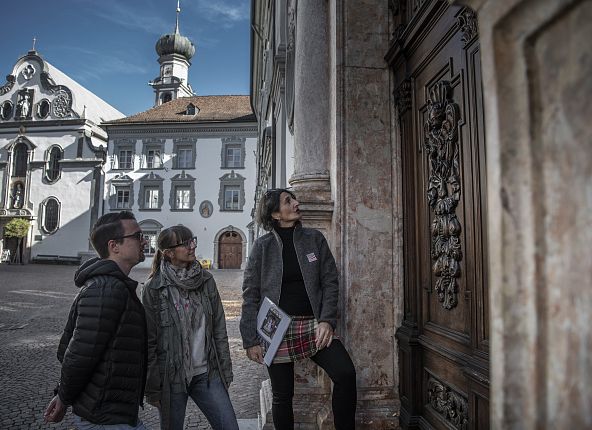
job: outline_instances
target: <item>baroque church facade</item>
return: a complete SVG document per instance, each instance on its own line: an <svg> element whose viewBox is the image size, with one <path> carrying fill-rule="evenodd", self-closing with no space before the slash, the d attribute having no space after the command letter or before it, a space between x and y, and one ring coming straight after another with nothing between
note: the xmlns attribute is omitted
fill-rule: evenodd
<svg viewBox="0 0 592 430"><path fill-rule="evenodd" d="M77 83L45 60L33 49L17 61L5 84L0 87L0 250L5 261L41 261L54 260L77 261L89 253L89 230L103 211L103 196L104 173L102 167L106 158L107 134L100 124L104 121L124 117L122 113ZM28 236L21 242L4 236L4 226L14 218L29 219L31 226Z"/></svg>
<svg viewBox="0 0 592 430"><path fill-rule="evenodd" d="M196 255L201 260L208 260L215 269L243 269L248 255L248 244L252 242L254 234L251 219L254 202L256 134L257 126L248 95L200 96L194 94L188 80L188 71L195 49L193 43L179 32L177 8L177 21L174 32L164 35L157 41L156 50L159 56L160 74L150 84L155 94L155 106L145 112L103 123L109 137L104 193L105 211L132 210L148 240L144 265L148 267L157 248L156 238L162 229L172 225L182 224L190 228L197 238L198 244Z"/></svg>
<svg viewBox="0 0 592 430"><path fill-rule="evenodd" d="M238 269L244 267L254 234L251 217L254 203L255 174L256 124L248 96L196 96L188 81L190 61L195 52L193 43L179 33L179 7L175 31L158 39L156 46L160 67L159 76L150 83L155 93L155 106L144 112L127 117L68 77L43 59L33 50L18 60L6 82L0 89L0 251L8 262L22 249L23 261L54 261L77 262L95 254L88 240L90 229L98 217L110 211L131 210L135 214L148 242L144 266L148 267L156 250L156 239L162 228L181 223L190 228L198 239L197 256L215 268ZM12 218L26 218L33 226L22 243L4 236L4 227Z"/></svg>
<svg viewBox="0 0 592 430"><path fill-rule="evenodd" d="M358 374L358 428L484 429L585 428L592 426L592 393L590 389L592 293L589 253L592 198L590 104L592 63L590 50L592 3L584 0L373 0L362 2L354 0L252 0L251 100L258 120L257 195L272 187L292 185L300 204L304 224L318 228L326 235L340 270L340 321L337 332L352 355ZM331 428L330 382L323 372L305 364L298 367L295 416L301 428ZM268 396L268 385L262 385L262 396ZM277 155L293 152L293 160Z"/></svg>

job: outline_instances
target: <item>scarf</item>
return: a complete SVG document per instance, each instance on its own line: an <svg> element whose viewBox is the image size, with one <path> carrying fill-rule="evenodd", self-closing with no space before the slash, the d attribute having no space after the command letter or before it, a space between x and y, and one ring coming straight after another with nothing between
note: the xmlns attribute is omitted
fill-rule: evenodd
<svg viewBox="0 0 592 430"><path fill-rule="evenodd" d="M181 325L182 357L185 379L189 382L195 374L195 366L199 366L201 363L193 363L193 343L196 334L201 326L204 315L203 306L199 297L198 290L202 285L203 272L200 264L196 261L187 268L179 268L173 265L169 262L163 260L161 263L161 274L164 284L169 286L172 300L175 306L179 319Z"/></svg>

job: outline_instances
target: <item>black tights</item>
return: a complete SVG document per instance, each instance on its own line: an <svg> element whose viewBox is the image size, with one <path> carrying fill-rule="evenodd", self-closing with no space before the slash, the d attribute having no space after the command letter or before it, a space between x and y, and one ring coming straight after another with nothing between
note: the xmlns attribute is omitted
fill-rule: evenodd
<svg viewBox="0 0 592 430"><path fill-rule="evenodd" d="M315 363L325 370L333 382L332 406L336 430L350 430L355 428L355 415L357 398L355 369L350 357L340 340L334 339L329 347L321 350L311 358ZM281 364L273 364L267 369L271 380L273 396L272 411L275 428L279 430L294 430L294 419L292 402L294 391L294 363L283 363Z"/></svg>

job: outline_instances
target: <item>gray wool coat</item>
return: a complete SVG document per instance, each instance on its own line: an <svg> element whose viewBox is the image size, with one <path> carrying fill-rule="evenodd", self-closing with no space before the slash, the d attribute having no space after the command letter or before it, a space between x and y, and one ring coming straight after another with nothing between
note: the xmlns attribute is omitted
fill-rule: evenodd
<svg viewBox="0 0 592 430"><path fill-rule="evenodd" d="M275 303L279 303L281 291L283 269L282 254L282 240L274 230L255 241L244 273L242 314L240 322L240 328L244 349L249 348L259 344L256 326L257 313L263 298L267 297ZM299 222L294 231L293 239L300 268L302 273L305 286L313 311L314 315L318 322L328 322L335 330L338 311L338 297L339 289L337 269L334 258L324 237L321 232L315 229L303 228Z"/></svg>
<svg viewBox="0 0 592 430"><path fill-rule="evenodd" d="M148 372L145 393L147 399L151 404L159 400L161 404L162 422L168 423L171 392L185 392L186 388L182 358L182 343L180 337L180 323L177 311L170 299L169 285L165 285L159 273L158 273L145 284L142 290L142 303L145 309L148 335ZM202 270L201 287L197 290L205 313L206 331L206 348L208 359L208 379L219 375L227 389L232 381L233 377L231 360L224 311L214 278L208 271Z"/></svg>

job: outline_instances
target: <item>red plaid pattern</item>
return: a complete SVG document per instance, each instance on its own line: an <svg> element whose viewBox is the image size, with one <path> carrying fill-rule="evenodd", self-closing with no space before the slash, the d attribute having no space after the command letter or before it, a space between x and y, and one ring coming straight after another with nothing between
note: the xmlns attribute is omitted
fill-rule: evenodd
<svg viewBox="0 0 592 430"><path fill-rule="evenodd" d="M294 362L295 361L310 357L317 353L316 340L316 331L318 324L315 318L309 317L304 317L294 316L292 320L283 340L278 349L276 355L273 360L273 364Z"/></svg>

